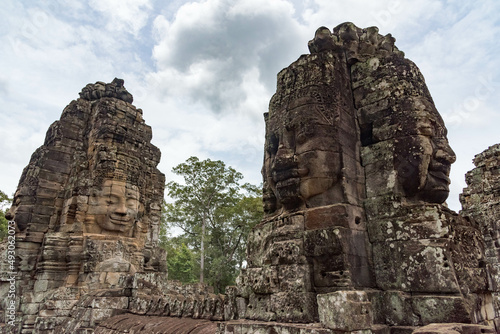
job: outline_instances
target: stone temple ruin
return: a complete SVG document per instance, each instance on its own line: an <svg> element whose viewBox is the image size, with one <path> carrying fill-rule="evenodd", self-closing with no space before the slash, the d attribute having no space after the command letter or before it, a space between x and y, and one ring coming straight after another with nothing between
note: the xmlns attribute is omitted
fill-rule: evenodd
<svg viewBox="0 0 500 334"><path fill-rule="evenodd" d="M86 86L80 94L81 98L70 103L64 110L60 119L50 126L43 145L33 154L28 166L24 169L9 217L16 221L17 281L17 318L20 332L44 332L55 328L65 321L71 320L70 312L83 307L78 303L86 299L95 304L101 303L105 306L91 314L85 327L91 327L94 319L112 316L118 309L127 309L128 299L120 289L130 289L143 280L154 277L160 280L166 279L165 253L157 247L160 213L164 187L164 175L156 169L160 156L159 150L150 144L151 129L142 118L142 111L131 105L132 97L123 86L123 80L116 79L110 84L98 83ZM113 292L107 295L90 297L106 289ZM2 274L10 271L2 267Z"/></svg>
<svg viewBox="0 0 500 334"><path fill-rule="evenodd" d="M124 89L122 80L86 86L48 131L44 145L37 150L22 175L10 214L16 225L17 275L16 326L9 327L9 268L1 268L0 284L2 328L17 333L208 333L231 334L263 333L312 334L500 333L500 231L497 225L500 213L500 147L496 144L474 158L476 168L466 175L467 187L461 196L463 209L458 215L444 205L449 193L449 170L456 157L448 143L446 129L418 68L397 49L392 35L382 36L375 27L362 29L345 22L332 30L320 27L309 44L310 55L304 55L278 74L277 90L265 115L266 133L263 169L265 219L251 231L247 247L247 268L241 272L235 287L228 287L225 295L215 295L209 287L200 284L184 285L167 280L164 252L157 247L164 176L156 168L161 154L151 143L151 128L144 123L141 110L132 105L132 96Z"/></svg>

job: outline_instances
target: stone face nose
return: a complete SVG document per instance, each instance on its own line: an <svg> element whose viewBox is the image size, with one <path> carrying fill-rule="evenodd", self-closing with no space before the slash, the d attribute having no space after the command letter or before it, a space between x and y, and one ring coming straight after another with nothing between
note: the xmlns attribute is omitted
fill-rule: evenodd
<svg viewBox="0 0 500 334"><path fill-rule="evenodd" d="M128 209L127 211L126 203L122 200L119 201L114 207L113 213L123 216L127 215Z"/></svg>
<svg viewBox="0 0 500 334"><path fill-rule="evenodd" d="M454 163L456 160L456 154L449 145L445 144L444 144L439 146L435 153L435 158L440 161L444 162L450 165Z"/></svg>
<svg viewBox="0 0 500 334"><path fill-rule="evenodd" d="M287 170L285 169L293 168L296 164L295 156L293 150L289 148L285 148L284 146L280 146L275 157L274 161L272 165L273 171L278 171Z"/></svg>

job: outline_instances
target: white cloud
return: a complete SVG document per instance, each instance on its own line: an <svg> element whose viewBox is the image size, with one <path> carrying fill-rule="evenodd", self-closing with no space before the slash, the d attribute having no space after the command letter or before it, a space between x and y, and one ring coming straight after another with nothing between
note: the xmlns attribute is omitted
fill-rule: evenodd
<svg viewBox="0 0 500 334"><path fill-rule="evenodd" d="M326 26L331 29L344 21L352 22L358 26L363 28L371 26L377 26L380 30L382 34L392 33L393 35L402 30L407 34L415 30L415 27L423 24L428 18L433 13L440 10L442 5L440 1L430 0L417 1L407 0L392 0L386 1L378 0L374 1L354 0L348 2L337 0L313 0L313 4L303 12L303 20L308 23L309 27L314 29L322 25Z"/></svg>
<svg viewBox="0 0 500 334"><path fill-rule="evenodd" d="M127 32L136 36L137 36L142 28L148 23L148 19L152 6L149 0L109 0L105 1L99 0L91 0L89 3L90 7L102 14L106 21L106 27L108 31L114 31L118 33L123 32Z"/></svg>
<svg viewBox="0 0 500 334"><path fill-rule="evenodd" d="M160 145L166 159L171 159L169 165L174 166L192 155L204 158L220 159L244 172L248 181L258 184L261 180L260 171L263 154L264 128L263 113L267 111L269 100L274 90L278 71L300 56L299 49L306 49L306 44L300 45L290 36L303 36L303 27L292 18L294 8L286 1L228 1L210 0L205 2L184 4L170 21L160 14L154 21L154 34L157 40L153 53L157 66L157 72L150 75L149 82L155 93L147 93L161 96L163 103L174 107L165 109L164 121L159 120L155 129L162 128L162 133L170 133ZM174 178L169 169L165 171L168 178ZM188 148L180 151L179 147Z"/></svg>
<svg viewBox="0 0 500 334"><path fill-rule="evenodd" d="M170 97L158 100L149 95L137 105L144 109L146 122L153 126L153 143L162 150L162 161L159 166L160 170L166 174L169 181L176 178L171 172L171 168L183 162L191 156L197 156L201 159L209 158L221 160L243 172L250 181L256 184L260 183L260 170L263 156L264 126L262 113L266 110L268 102L267 98L244 100L240 106L241 110L235 110L225 113L214 113L205 105L188 101L181 97ZM253 94L257 94L263 90L262 86L255 82L257 78L255 69L245 76L246 81L242 88ZM155 110L160 111L151 113Z"/></svg>
<svg viewBox="0 0 500 334"><path fill-rule="evenodd" d="M285 1L245 1L209 0L204 2L184 4L171 22L160 16L155 21L155 35L159 39L152 54L157 63L158 73L164 84L161 85L165 94L182 94L190 97L193 102L199 102L208 106L215 112L232 112L243 101L253 98L241 88L249 70L257 69L261 83L267 87L269 97L274 89L276 73L299 55L297 45L291 36L301 36L302 27L292 19L293 7Z"/></svg>
<svg viewBox="0 0 500 334"><path fill-rule="evenodd" d="M128 48L132 45L124 34L108 33L105 26L87 23L89 9L79 2L58 0L53 2L37 3L5 1L0 8L0 15L3 29L0 35L2 45L0 67L0 128L6 139L0 142L0 149L4 157L0 162L0 189L10 193L14 191L22 171L27 164L32 153L42 144L49 125L59 118L64 107L73 99L78 98L78 92L88 83L100 80L109 81L130 71L144 71L144 63ZM79 12L78 20L74 19Z"/></svg>

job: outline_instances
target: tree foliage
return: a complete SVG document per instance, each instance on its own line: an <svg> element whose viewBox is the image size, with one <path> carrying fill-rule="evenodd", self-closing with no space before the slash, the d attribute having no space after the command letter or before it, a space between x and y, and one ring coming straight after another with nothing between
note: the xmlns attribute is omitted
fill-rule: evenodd
<svg viewBox="0 0 500 334"><path fill-rule="evenodd" d="M191 250L187 247L185 243L181 242L180 244L173 242L169 248L167 260L167 263L169 271L169 279L178 280L184 283L191 283L197 281L197 277L199 270L196 268L199 268L198 264L196 260L197 255Z"/></svg>
<svg viewBox="0 0 500 334"><path fill-rule="evenodd" d="M234 284L234 280L245 260L245 252L246 240L249 230L262 218L261 192L258 188L249 184L240 184L243 175L231 167L226 167L223 161L213 161L209 159L201 161L196 157L191 157L185 162L174 168L173 172L184 178L184 185L172 181L167 184L168 196L173 199L173 203L165 203L164 210L164 221L167 229L178 228L182 231L178 239L166 237L170 243L181 242L177 244L177 249L181 249L182 241L191 253L199 255L199 265L200 281L213 285L217 291L222 292L227 285ZM169 266L169 277L173 271Z"/></svg>
<svg viewBox="0 0 500 334"><path fill-rule="evenodd" d="M12 201L5 193L0 190L0 241L4 239L7 234L8 230L7 232L8 221L5 217L6 212Z"/></svg>

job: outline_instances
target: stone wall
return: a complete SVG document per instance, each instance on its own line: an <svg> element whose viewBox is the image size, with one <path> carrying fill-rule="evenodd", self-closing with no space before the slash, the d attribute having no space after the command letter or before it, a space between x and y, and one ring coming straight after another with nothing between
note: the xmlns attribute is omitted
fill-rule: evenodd
<svg viewBox="0 0 500 334"><path fill-rule="evenodd" d="M466 174L466 180L467 186L459 197L463 208L459 215L464 217L472 224L479 227L485 244L485 255L486 261L491 267L491 275L489 284L493 286L496 292L491 300L497 305L488 309L489 318L495 318L496 327L500 329L499 312L500 299L498 294L500 281L500 228L499 224L500 210L500 144L496 144L481 153L476 155L473 161L476 167Z"/></svg>
<svg viewBox="0 0 500 334"><path fill-rule="evenodd" d="M187 318L220 321L224 320L224 310L225 296L220 294L214 294L213 288L201 283L183 284L177 281L167 281L162 283L163 288L161 293L155 293L155 290L147 289L147 287L141 288L140 292L130 299L130 313L139 315L180 317Z"/></svg>

